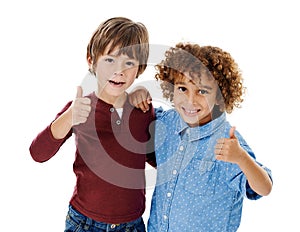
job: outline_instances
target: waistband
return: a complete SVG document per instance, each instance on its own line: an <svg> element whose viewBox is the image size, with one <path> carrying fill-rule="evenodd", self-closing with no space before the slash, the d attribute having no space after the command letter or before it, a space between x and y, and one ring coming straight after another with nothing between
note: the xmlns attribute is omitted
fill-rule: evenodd
<svg viewBox="0 0 300 232"><path fill-rule="evenodd" d="M76 219L77 222L83 225L83 227L87 227L87 228L91 226L95 227L109 231L114 231L114 229L120 230L120 229L132 226L139 224L143 221L142 217L140 217L137 219L133 221L128 222L119 224L113 224L102 222L96 221L82 214L72 207L72 205L69 205L69 210L68 215L74 219Z"/></svg>

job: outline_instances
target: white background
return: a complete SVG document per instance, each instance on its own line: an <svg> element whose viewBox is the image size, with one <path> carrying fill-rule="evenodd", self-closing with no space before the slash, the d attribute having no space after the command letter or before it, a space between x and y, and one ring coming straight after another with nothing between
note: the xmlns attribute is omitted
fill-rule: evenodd
<svg viewBox="0 0 300 232"><path fill-rule="evenodd" d="M299 231L299 140L299 124L296 112L298 107L299 61L300 47L299 24L300 18L296 0L253 1L226 0L196 1L128 1L54 0L48 1L18 0L0 2L0 47L1 107L0 198L0 231L19 231L44 232L63 231L68 202L73 190L75 178L72 169L75 148L73 139L69 140L52 160L42 164L36 163L31 159L28 149L32 140L54 117L65 104L75 96L76 86L80 84L87 71L87 65L85 59L86 46L92 33L100 23L110 17L123 16L142 22L147 26L150 34L150 43L170 46L181 41L195 42L201 45L209 45L218 46L232 54L242 70L248 91L242 108L233 112L229 119L239 130L256 153L258 160L273 170L274 183L273 192L268 196L256 201L245 200L241 225L239 231ZM154 78L150 67L140 78L145 80ZM152 188L151 185L148 189L146 219L147 220Z"/></svg>

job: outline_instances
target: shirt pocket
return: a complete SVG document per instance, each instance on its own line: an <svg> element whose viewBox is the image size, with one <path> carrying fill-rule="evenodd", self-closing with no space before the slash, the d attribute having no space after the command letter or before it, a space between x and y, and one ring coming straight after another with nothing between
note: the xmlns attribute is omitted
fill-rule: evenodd
<svg viewBox="0 0 300 232"><path fill-rule="evenodd" d="M187 171L186 179L185 184L185 189L189 192L198 195L208 196L209 195L213 195L215 192L216 183L218 178L218 175L216 162L211 161L199 160L194 160L191 164Z"/></svg>

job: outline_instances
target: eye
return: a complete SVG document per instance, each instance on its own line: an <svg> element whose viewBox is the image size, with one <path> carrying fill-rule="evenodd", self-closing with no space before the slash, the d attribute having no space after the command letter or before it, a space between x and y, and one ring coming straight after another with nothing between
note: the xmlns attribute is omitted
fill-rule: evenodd
<svg viewBox="0 0 300 232"><path fill-rule="evenodd" d="M114 62L114 59L112 58L105 58L105 62L112 63Z"/></svg>
<svg viewBox="0 0 300 232"><path fill-rule="evenodd" d="M209 94L209 92L207 90L201 89L200 88L199 93L202 95Z"/></svg>
<svg viewBox="0 0 300 232"><path fill-rule="evenodd" d="M185 92L187 90L186 87L179 86L178 89L180 92Z"/></svg>
<svg viewBox="0 0 300 232"><path fill-rule="evenodd" d="M126 64L128 66L135 66L137 64L133 61L127 61Z"/></svg>

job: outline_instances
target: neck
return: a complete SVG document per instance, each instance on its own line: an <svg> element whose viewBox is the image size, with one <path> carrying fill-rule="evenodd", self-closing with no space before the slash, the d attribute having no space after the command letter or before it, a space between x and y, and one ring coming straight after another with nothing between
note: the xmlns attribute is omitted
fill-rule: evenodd
<svg viewBox="0 0 300 232"><path fill-rule="evenodd" d="M127 97L127 93L125 92L118 96L108 95L110 94L105 94L103 90L102 92L97 91L95 92L97 97L105 102L114 106L114 108L123 108L123 106L126 101Z"/></svg>

